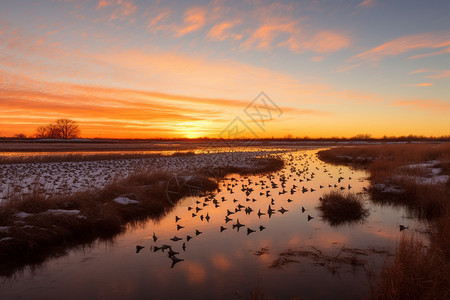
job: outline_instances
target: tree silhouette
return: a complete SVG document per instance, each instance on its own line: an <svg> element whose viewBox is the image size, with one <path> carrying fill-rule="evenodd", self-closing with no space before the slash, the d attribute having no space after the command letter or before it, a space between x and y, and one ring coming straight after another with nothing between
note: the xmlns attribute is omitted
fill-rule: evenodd
<svg viewBox="0 0 450 300"><path fill-rule="evenodd" d="M60 138L64 139L77 138L80 132L78 124L74 121L69 119L58 119L55 125L59 132Z"/></svg>
<svg viewBox="0 0 450 300"><path fill-rule="evenodd" d="M55 123L51 123L45 126L39 126L36 130L35 137L38 138L67 139L76 138L79 136L80 132L77 122L69 119L58 119Z"/></svg>

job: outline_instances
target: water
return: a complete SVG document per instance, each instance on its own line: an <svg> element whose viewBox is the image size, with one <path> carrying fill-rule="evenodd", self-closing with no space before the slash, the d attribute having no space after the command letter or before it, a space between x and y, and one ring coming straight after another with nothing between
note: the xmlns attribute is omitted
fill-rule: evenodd
<svg viewBox="0 0 450 300"><path fill-rule="evenodd" d="M27 269L11 278L3 278L0 287L0 299L173 299L177 298L198 299L246 299L259 287L266 296L288 299L295 297L307 299L354 299L367 297L370 291L369 272L378 273L388 253L393 253L400 234L398 228L399 223L408 225L403 209L375 205L365 196L370 215L364 222L334 227L321 220L317 208L319 196L332 189L329 185L348 188L349 183L353 192L360 192L369 185L365 171L353 170L349 167L327 165L316 158L316 150L304 150L282 155L288 163L282 171L269 175L253 176L230 175L220 183L222 189L213 196L221 207L216 208L212 201L205 202L205 197L190 197L183 200L159 222L149 221L117 237L113 243L99 242L89 248L71 250L66 256L51 260L37 270ZM185 260L173 265L166 252L154 251L153 246L171 245L177 257ZM226 223L227 210L234 211L238 204L254 209L249 215L244 210L228 216L234 220ZM266 212L273 197L276 212L269 218ZM254 189L248 197L241 189L243 183ZM283 189L280 179L282 174L286 175L285 189L287 193L279 194ZM343 262L336 258L355 257L357 263ZM238 218L244 226L238 231L232 228ZM200 219L200 215L210 215L209 222ZM279 255L289 250L299 255ZM196 216L191 217L196 207L202 208ZM153 231L158 236L157 242L152 242ZM136 245L146 247L136 254ZM294 184L298 186L293 194L289 193ZM175 236L183 239L177 242L170 241ZM259 218L257 214L259 209L266 214ZM288 211L282 215L278 210L282 207ZM247 227L257 231L247 234ZM220 225L228 228L220 233ZM190 241L186 241L187 234L193 237ZM265 185L257 184L260 180L265 180ZM271 181L277 184L277 188L272 188ZM176 224L185 226L178 231ZM203 233L196 237L195 230ZM345 178L338 184L339 176ZM302 186L309 191L302 193ZM175 223L175 216L182 218ZM307 215L314 217L309 222ZM266 229L259 231L261 224ZM265 197L269 189L271 196ZM187 246L183 252L182 243ZM307 210L302 213L302 206Z"/></svg>

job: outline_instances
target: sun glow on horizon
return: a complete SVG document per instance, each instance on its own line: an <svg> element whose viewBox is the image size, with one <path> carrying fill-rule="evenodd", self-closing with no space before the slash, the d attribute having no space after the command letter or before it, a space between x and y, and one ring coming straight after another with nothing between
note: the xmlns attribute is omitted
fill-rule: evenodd
<svg viewBox="0 0 450 300"><path fill-rule="evenodd" d="M430 7L424 1L409 0L407 13L401 3L394 1L382 5L377 1L349 0L345 6L339 1L254 1L166 1L163 6L159 1L128 0L124 1L22 1L4 0L0 17L0 137L21 134L32 137L36 128L62 118L79 121L82 137L127 138L184 138L216 137L237 117L246 118L244 110L262 90L284 111L282 117L270 122L262 129L245 120L258 137L349 137L367 133L375 137L416 135L429 136L450 135L450 71L448 67L450 36L447 21L433 22L448 19L443 2ZM385 19L386 10L399 18Z"/></svg>

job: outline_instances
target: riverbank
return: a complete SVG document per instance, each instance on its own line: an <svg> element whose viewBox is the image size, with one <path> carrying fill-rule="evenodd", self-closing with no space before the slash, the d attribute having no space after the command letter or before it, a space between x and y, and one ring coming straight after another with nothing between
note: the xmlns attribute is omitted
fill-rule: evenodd
<svg viewBox="0 0 450 300"><path fill-rule="evenodd" d="M373 200L381 204L406 206L412 215L426 223L428 228L426 240L407 228L399 228L404 233L398 243L395 259L386 264L381 273L371 296L375 299L448 299L450 295L450 157L450 144L445 144L417 144L370 146L348 147L341 147L319 152L320 159L330 163L351 165L357 168L366 168L370 173L371 185L369 189Z"/></svg>

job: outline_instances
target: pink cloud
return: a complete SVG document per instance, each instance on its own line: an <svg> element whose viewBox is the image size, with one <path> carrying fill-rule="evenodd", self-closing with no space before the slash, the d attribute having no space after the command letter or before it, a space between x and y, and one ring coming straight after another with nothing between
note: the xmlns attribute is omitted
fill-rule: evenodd
<svg viewBox="0 0 450 300"><path fill-rule="evenodd" d="M375 0L364 0L364 1L358 4L357 6L360 7L370 7L375 5Z"/></svg>
<svg viewBox="0 0 450 300"><path fill-rule="evenodd" d="M242 21L237 20L236 21L222 22L213 26L207 35L207 38L211 40L218 41L222 41L230 38L232 39L239 40L241 36L230 31L233 27L240 23Z"/></svg>
<svg viewBox="0 0 450 300"><path fill-rule="evenodd" d="M450 32L445 32L443 33L431 33L415 34L401 37L386 43L380 45L354 56L345 62L347 63L340 69L345 71L359 66L362 64L369 62L377 62L388 57L398 56L407 52L420 49L437 49L450 46ZM416 58L447 53L450 51L450 47L443 50L431 52L432 53L421 55L417 55L409 58Z"/></svg>
<svg viewBox="0 0 450 300"><path fill-rule="evenodd" d="M196 7L187 10L184 15L183 25L176 29L176 36L180 37L182 36L198 30L202 28L206 23L206 9L205 9L201 7Z"/></svg>

